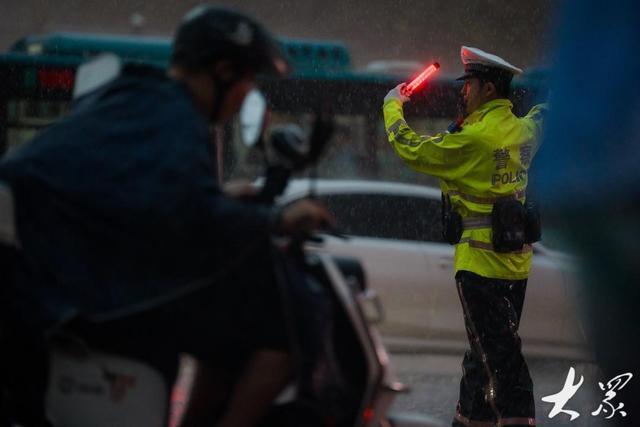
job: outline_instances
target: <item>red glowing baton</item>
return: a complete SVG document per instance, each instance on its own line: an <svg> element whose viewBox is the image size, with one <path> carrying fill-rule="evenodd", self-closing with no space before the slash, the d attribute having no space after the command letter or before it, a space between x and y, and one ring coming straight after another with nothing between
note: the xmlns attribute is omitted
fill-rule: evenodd
<svg viewBox="0 0 640 427"><path fill-rule="evenodd" d="M423 71L414 79L406 85L403 91L403 95L410 96L428 80L440 67L439 63L435 62Z"/></svg>

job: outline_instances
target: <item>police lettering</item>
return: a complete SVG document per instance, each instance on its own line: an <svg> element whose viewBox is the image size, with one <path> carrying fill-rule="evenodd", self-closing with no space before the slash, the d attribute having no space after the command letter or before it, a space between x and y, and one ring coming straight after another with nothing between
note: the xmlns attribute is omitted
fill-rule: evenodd
<svg viewBox="0 0 640 427"><path fill-rule="evenodd" d="M527 170L520 170L514 173L513 171L509 172L505 172L501 174L493 174L491 179L492 183L492 186L496 186L498 184L503 184L503 185L516 183L521 182L525 180L527 175Z"/></svg>
<svg viewBox="0 0 640 427"><path fill-rule="evenodd" d="M507 167L507 163L510 159L511 158L509 149L507 148L501 148L503 149L498 149L494 150L494 157L496 164L496 170L504 169Z"/></svg>
<svg viewBox="0 0 640 427"><path fill-rule="evenodd" d="M532 152L532 144L524 144L520 146L520 163L524 166L529 166L531 162Z"/></svg>

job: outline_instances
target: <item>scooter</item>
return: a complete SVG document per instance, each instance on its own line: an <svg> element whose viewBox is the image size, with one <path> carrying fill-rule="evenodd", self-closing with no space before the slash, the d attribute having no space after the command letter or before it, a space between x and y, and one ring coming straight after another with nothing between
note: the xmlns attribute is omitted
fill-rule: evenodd
<svg viewBox="0 0 640 427"><path fill-rule="evenodd" d="M394 375L388 355L375 327L375 322L383 319L382 307L374 291L367 288L365 272L357 260L336 258L320 251L310 253L304 250L304 242L310 238L321 244L322 236L302 236L288 241L276 239L274 253L296 371L295 380L273 404L263 426L425 427L442 426L437 420L426 417L387 413L396 394L406 390ZM44 404L48 425L60 427L152 427L179 426L183 408L188 400L188 363L171 392L165 376L146 360L135 360L124 351L111 353L97 351L76 340L67 339L47 341L48 376ZM283 190L291 173L315 163L331 133L329 118L321 114L308 141L294 128L283 129L273 134L270 143L262 142L263 151L272 158L257 203L272 203ZM241 132L249 145L259 143L265 127L266 102L258 92L248 96L240 117ZM10 255L20 250L12 216L13 204L10 188L0 185L0 211L12 213L1 218L0 237L5 236L1 249ZM18 424L11 414L4 414L8 426L36 427L25 422ZM15 402L21 397L13 395L11 388L3 387L4 399Z"/></svg>

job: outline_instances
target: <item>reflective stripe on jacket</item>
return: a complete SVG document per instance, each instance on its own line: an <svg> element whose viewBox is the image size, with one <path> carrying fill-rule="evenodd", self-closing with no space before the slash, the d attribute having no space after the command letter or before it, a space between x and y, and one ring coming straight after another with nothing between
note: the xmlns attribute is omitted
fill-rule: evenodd
<svg viewBox="0 0 640 427"><path fill-rule="evenodd" d="M518 118L512 112L512 103L506 99L496 99L484 104L465 119L459 132L438 134L434 136L420 136L405 123L401 102L391 99L383 105L385 125L391 145L402 159L414 170L439 178L443 192L450 196L453 209L461 214L466 224L475 224L465 228L461 242L456 245L455 262L455 272L462 270L470 271L485 277L513 280L528 278L532 255L530 246L526 245L522 251L505 254L494 253L491 243L491 229L489 225L482 226L483 220L476 220L490 215L494 203L502 198L516 198L524 202L530 164L537 150L546 105L535 106L524 118Z"/></svg>

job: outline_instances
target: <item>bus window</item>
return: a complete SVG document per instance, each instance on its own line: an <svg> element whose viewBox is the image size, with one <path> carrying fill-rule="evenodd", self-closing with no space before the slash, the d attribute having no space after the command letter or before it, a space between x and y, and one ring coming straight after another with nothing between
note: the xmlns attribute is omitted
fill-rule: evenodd
<svg viewBox="0 0 640 427"><path fill-rule="evenodd" d="M51 101L39 99L9 99L6 105L6 134L7 152L12 150L33 138L38 132L61 118L68 110L69 106L67 101Z"/></svg>
<svg viewBox="0 0 640 427"><path fill-rule="evenodd" d="M319 163L317 170L319 178L346 179L361 178L366 175L365 147L367 142L365 138L365 115L357 115L339 114L334 116L334 132ZM224 149L232 151L227 157L225 177L236 179L242 178L251 179L263 172L263 160L258 152L249 152L240 141L238 123L234 123L231 131L232 137L225 140L225 144L230 144ZM277 111L273 111L270 116L267 134L275 127L291 123L300 126L306 134L310 134L313 124L314 114L308 113L289 113Z"/></svg>
<svg viewBox="0 0 640 427"><path fill-rule="evenodd" d="M367 162L366 144L370 142L366 140L366 124L364 115L348 115L344 114L334 116L334 133L318 166L318 174L320 178L343 179L363 178L366 174Z"/></svg>

